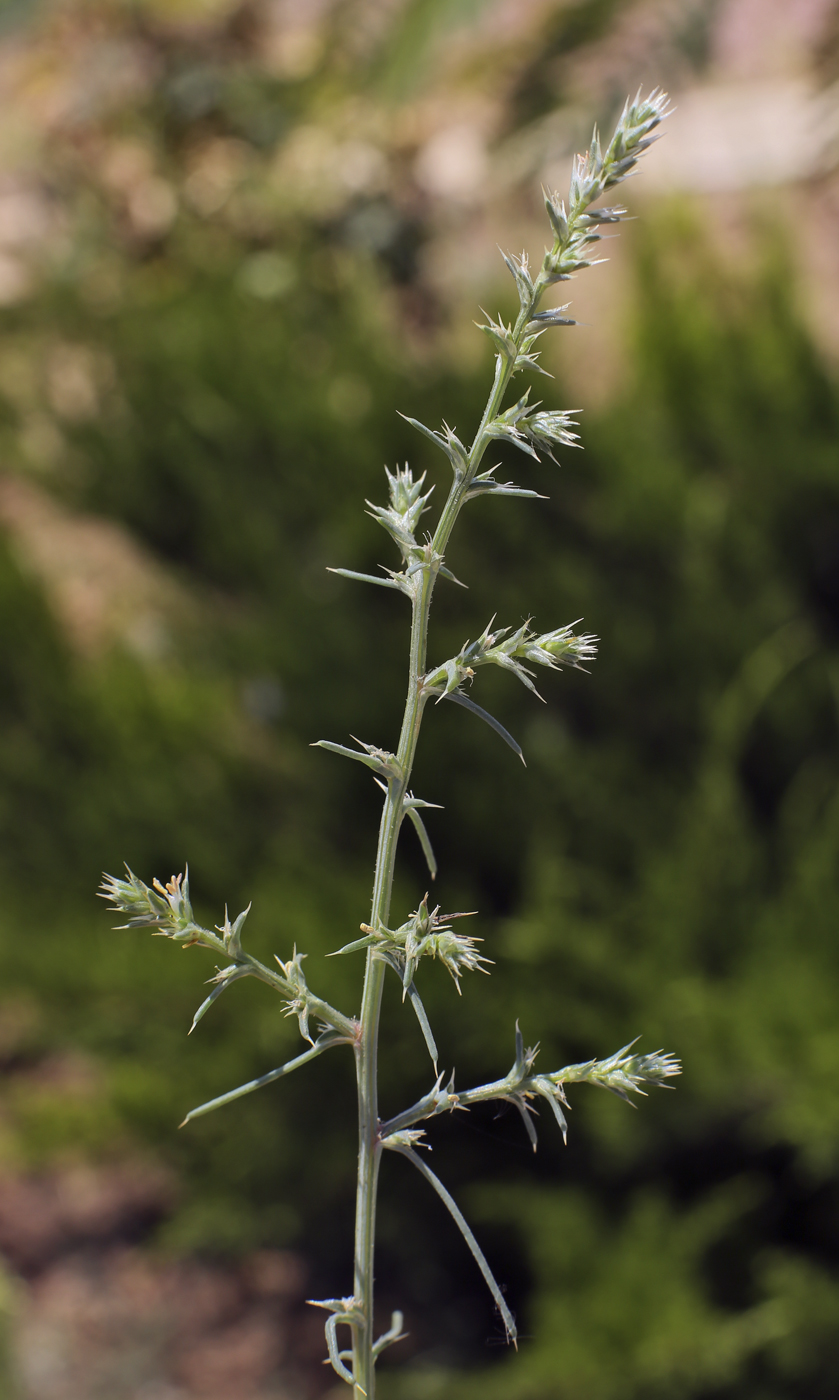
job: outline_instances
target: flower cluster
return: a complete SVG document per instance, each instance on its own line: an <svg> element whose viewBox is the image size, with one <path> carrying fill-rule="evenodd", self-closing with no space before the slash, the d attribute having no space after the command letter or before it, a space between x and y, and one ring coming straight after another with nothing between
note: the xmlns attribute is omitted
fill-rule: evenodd
<svg viewBox="0 0 839 1400"><path fill-rule="evenodd" d="M397 544L406 563L419 548L415 533L420 518L429 508L428 504L434 487L423 496L422 489L425 479L425 472L416 482L407 463L403 469L396 468L395 475L385 468L389 488L390 506L384 507L366 501L371 516L388 531Z"/></svg>
<svg viewBox="0 0 839 1400"><path fill-rule="evenodd" d="M422 686L424 693L441 698L452 694L466 681L472 679L478 667L489 664L498 665L510 671L533 692L538 694L531 678L534 673L523 664L526 660L553 670L564 664L581 670L581 662L594 660L597 638L591 634L575 634L569 625L540 635L530 631L529 620L512 633L508 627L491 631L492 621L476 641L466 643L459 653L423 677Z"/></svg>
<svg viewBox="0 0 839 1400"><path fill-rule="evenodd" d="M639 95L626 103L609 146L602 152L597 130L593 135L589 151L574 158L567 205L557 194L546 194L546 207L556 238L555 248L546 260L545 270L551 281L567 280L573 273L590 265L590 260L586 255L590 247L601 240L600 225L618 223L627 212L622 206L590 210L589 206L603 194L627 178L643 153L657 138L651 134L669 112L667 95L656 89L645 99Z"/></svg>
<svg viewBox="0 0 839 1400"><path fill-rule="evenodd" d="M128 879L124 880L105 874L98 895L109 901L112 909L129 917L122 928L150 927L156 933L188 944L201 941L200 935L209 932L200 928L195 922L189 895L189 878L188 869L181 875L174 876L164 885L155 877L150 888L126 866Z"/></svg>
<svg viewBox="0 0 839 1400"><path fill-rule="evenodd" d="M464 912L441 915L439 906L429 911L427 894L419 906L400 927L392 930L383 926L376 928L366 924L360 925L365 937L341 948L339 953L346 953L370 946L399 973L405 993L411 988L417 966L424 955L439 959L449 972L460 992L459 979L464 971L486 971L481 965L491 961L478 953L476 946L480 939L454 933L450 925L453 920L472 915Z"/></svg>
<svg viewBox="0 0 839 1400"><path fill-rule="evenodd" d="M490 438L508 441L522 451L538 460L537 448L543 451L555 461L554 452L557 447L579 447L579 436L575 431L574 410L537 412L538 405L529 405L529 389L517 403L494 418L489 424L486 431ZM554 320L546 324L560 324Z"/></svg>
<svg viewBox="0 0 839 1400"><path fill-rule="evenodd" d="M554 245L546 254L537 278L531 276L527 256L502 255L515 281L520 303L520 315L515 328L489 318L481 328L493 339L502 364L506 364L512 373L527 369L542 372L534 346L547 328L575 324L565 313L568 305L541 311L537 309L544 290L557 283L569 280L575 273L592 265L591 250L602 238L602 226L620 223L627 210L619 205L594 209L589 207L602 195L628 177L643 153L657 138L651 134L669 112L667 95L655 89L648 97L627 101L610 144L603 153L596 129L589 150L574 160L567 204L557 193L545 192L546 207L554 235Z"/></svg>
<svg viewBox="0 0 839 1400"><path fill-rule="evenodd" d="M629 1054L636 1041L632 1041L607 1059L589 1061L567 1067L549 1077L555 1084L565 1084L573 1082L588 1082L602 1086L628 1102L630 1092L645 1093L641 1086L645 1084L657 1087L668 1087L665 1082L669 1078L681 1074L681 1065L671 1054L660 1051L639 1055Z"/></svg>

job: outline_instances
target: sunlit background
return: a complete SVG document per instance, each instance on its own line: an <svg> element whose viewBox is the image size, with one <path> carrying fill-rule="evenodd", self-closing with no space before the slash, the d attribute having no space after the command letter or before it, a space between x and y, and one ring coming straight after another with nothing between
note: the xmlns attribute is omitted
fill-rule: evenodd
<svg viewBox="0 0 839 1400"><path fill-rule="evenodd" d="M102 868L167 878L188 861L199 915L210 924L254 901L247 932L257 954L307 952L310 982L350 1013L358 1005L361 957L327 960L367 915L379 797L367 773L309 746L317 738L393 743L401 707L408 637L401 601L326 573L328 564L371 571L394 560L362 501L383 499L383 465L408 460L444 490L441 462L396 411L472 436L490 380L490 349L472 325L480 305L509 314L515 298L496 246L540 255L547 236L539 185L564 188L573 152L640 87L666 86L677 108L625 195L635 219L569 290L578 327L553 333L537 389L546 406L580 408L584 450L539 464L510 453L507 474L550 499L478 503L465 514L448 560L470 591L439 588L430 653L440 661L497 617L546 629L581 617L603 644L592 673L547 676L542 706L508 676L480 674L473 692L522 741L526 771L491 730L454 706L428 710L415 789L445 810L430 814L443 908L475 909L493 972L456 992L439 966L421 974L444 1065L463 1086L509 1069L516 1018L546 1068L612 1051L636 1035L683 1058L684 1079L632 1108L585 1086L574 1095L568 1148L543 1113L535 1158L516 1113L473 1112L433 1124L434 1166L470 1216L524 1334L512 1354L476 1269L438 1200L401 1160L384 1164L378 1278L382 1315L403 1307L410 1337L387 1355L380 1382L389 1400L833 1400L839 1382L839 4L816 0L6 0L0 12L0 1359L9 1400L310 1400L347 1393L323 1364L322 1318L303 1299L350 1292L355 1133L352 1063L342 1051L178 1134L186 1110L295 1054L297 1030L262 986L234 987L186 1039L213 959L137 933L116 932L94 893ZM430 1087L421 1035L392 987L384 1018L383 1107L393 1113ZM399 860L395 909L413 909L428 880L410 831Z"/></svg>

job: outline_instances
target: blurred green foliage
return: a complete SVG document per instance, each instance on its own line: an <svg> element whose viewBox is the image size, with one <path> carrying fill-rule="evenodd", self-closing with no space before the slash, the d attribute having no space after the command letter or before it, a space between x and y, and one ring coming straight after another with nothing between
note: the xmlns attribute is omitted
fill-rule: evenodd
<svg viewBox="0 0 839 1400"><path fill-rule="evenodd" d="M428 712L415 790L446 808L430 818L444 908L478 908L494 975L456 993L433 967L421 988L446 1063L464 1084L510 1066L516 1018L546 1067L611 1051L635 1035L680 1054L687 1068L675 1094L653 1096L636 1115L607 1095L578 1091L566 1150L549 1122L535 1159L514 1112L496 1122L479 1111L434 1125L435 1167L474 1219L526 1333L518 1355L505 1355L479 1278L439 1203L393 1161L383 1176L381 1311L404 1305L412 1335L382 1384L398 1400L508 1395L520 1400L829 1400L839 1377L839 1023L837 1019L839 599L839 392L796 317L784 255L771 241L751 277L726 273L685 211L657 209L634 233L637 314L629 333L630 376L618 402L585 418L585 454L567 453L561 469L510 458L509 474L551 500L478 503L467 512L448 561L470 592L440 589L431 660L447 657L497 613L499 624L584 622L603 639L594 674L547 677L544 708L502 675L480 674L474 693L524 744L527 772L489 729L449 705ZM33 1170L65 1157L157 1153L181 1180L179 1206L154 1237L159 1248L232 1252L264 1243L297 1244L313 1259L312 1294L347 1288L356 1122L351 1064L339 1050L287 1081L175 1134L185 1110L288 1059L298 1035L263 987L237 985L186 1038L211 962L136 933L114 933L92 898L101 867L165 878L189 861L199 916L215 923L254 900L246 935L261 957L305 949L312 986L349 1012L359 997L360 959L327 960L367 914L379 799L369 776L307 746L318 737L392 743L401 704L407 635L402 599L328 576L328 564L374 572L390 548L361 505L383 496L382 464L409 459L442 487L442 467L394 410L468 431L482 409L488 365L463 368L400 345L397 295L410 294L422 224L385 195L321 213L253 205L244 231L184 212L164 239L120 246L98 196L83 185L75 255L34 299L6 312L7 340L38 365L51 341L85 348L102 372L97 415L60 413L41 387L37 411L62 438L62 468L45 482L67 507L118 521L170 570L197 607L172 621L169 649L148 658L126 644L79 658L12 542L0 555L0 860L2 960L0 1055L9 1075L0 1148L5 1161ZM334 69L298 84L256 80L243 62L171 46L153 100L117 134L144 134L175 168L198 130L270 152L339 80ZM421 1036L393 990L384 1012L383 1110L390 1114L429 1086ZM74 1094L15 1074L68 1047L96 1067L95 1089ZM27 471L27 414L1 377L0 436L8 462ZM608 25L613 6L599 2L562 12L556 33L580 42ZM396 891L396 909L414 908L428 877L408 831ZM417 3L404 10L409 37L445 10L454 23L472 9ZM537 107L549 105L551 72L544 70ZM411 45L394 36L394 72ZM561 384L542 396L564 406Z"/></svg>
<svg viewBox="0 0 839 1400"><path fill-rule="evenodd" d="M508 1065L516 1016L548 1065L606 1051L635 1034L677 1049L687 1067L677 1093L646 1102L637 1116L606 1096L576 1094L568 1151L548 1127L536 1160L513 1122L434 1125L440 1170L481 1220L532 1339L477 1380L482 1392L540 1396L828 1396L836 1374L839 1030L835 1014L837 671L839 399L789 306L784 263L771 251L751 286L726 282L688 220L675 213L639 244L633 382L622 400L585 427L586 452L554 467L509 464L551 501L474 507L450 560L471 591L444 595L431 648L443 656L490 615L549 626L583 614L604 640L594 675L548 678L544 710L496 676L480 676L475 692L524 743L526 774L491 732L458 712L430 711L416 788L446 808L434 821L445 905L480 908L494 976L457 1000L442 975L423 988L445 1057L462 1081ZM150 1144L180 1170L182 1204L159 1238L171 1248L236 1249L269 1240L302 1244L337 1287L349 1235L354 1134L350 1065L335 1053L292 1080L174 1135L184 1109L283 1060L297 1036L261 987L237 987L187 1041L202 957L108 930L90 897L99 863L165 876L190 858L193 886L212 919L252 898L254 948L310 951L310 981L351 1011L360 968L323 959L364 917L377 802L365 778L305 746L320 735L388 741L398 712L405 634L398 601L323 575L327 561L368 570L387 553L359 498L381 494L380 461L425 460L391 408L464 423L479 410L480 379L406 367L358 317L358 282L323 248L317 294L301 260L300 293L277 307L249 297L226 275L149 295L146 270L118 313L91 322L67 297L48 311L63 331L108 348L121 386L120 418L73 430L87 470L71 490L78 502L124 521L199 591L222 600L166 664L147 666L126 654L83 665L69 655L35 587L5 558L2 786L5 999L25 992L33 1009L18 1055L73 1043L105 1066L106 1086L92 1104L29 1093L12 1108L19 1159L34 1166L71 1151L104 1154ZM396 1163L383 1203L383 1294L420 1313L416 1365L389 1380L398 1395L467 1393L446 1368L494 1329L435 1202L412 1189L409 1217ZM386 1014L385 1104L397 1107L427 1079L418 1031L393 997ZM330 386L363 365L369 408L355 425L323 405ZM282 714L249 715L247 681L270 678L282 689ZM398 901L408 906L424 888L421 861L408 836ZM321 360L297 353L315 323Z"/></svg>

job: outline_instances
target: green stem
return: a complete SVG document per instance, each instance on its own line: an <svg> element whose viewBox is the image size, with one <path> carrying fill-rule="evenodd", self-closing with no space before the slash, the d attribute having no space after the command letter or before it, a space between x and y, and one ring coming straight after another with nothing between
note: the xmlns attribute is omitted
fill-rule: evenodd
<svg viewBox="0 0 839 1400"><path fill-rule="evenodd" d="M353 1330L353 1365L355 1400L373 1400L375 1377L373 1316L376 1195L381 1151L377 1095L378 1033L382 992L386 965L368 949L359 1031L355 1047L359 1119L359 1141L355 1241L354 1299L362 1320ZM404 802L420 728L423 701L419 684L424 669L428 619L434 580L430 570L425 570L413 600L409 684L397 756L401 777L389 780L380 826L370 924L373 928L388 923L396 850L404 809Z"/></svg>
<svg viewBox="0 0 839 1400"><path fill-rule="evenodd" d="M377 1096L378 1041L381 1001L386 965L370 948L367 955L361 1013L355 1046L359 1128L359 1141L355 1236L354 1299L361 1321L353 1327L354 1400L374 1400L375 1372L373 1317L374 1299L374 1257L377 1183L382 1149ZM408 691L397 753L400 777L389 780L380 823L370 923L373 928L388 924L396 851L425 702L421 682L425 669L429 615L437 569L433 563L422 570L421 581L413 597ZM431 557L443 556L467 492L490 440L487 429L497 414L514 371L515 358L498 356L492 390L470 451L466 473L456 473L431 544ZM533 301L521 310L512 336L517 348L547 282L541 273L535 284Z"/></svg>

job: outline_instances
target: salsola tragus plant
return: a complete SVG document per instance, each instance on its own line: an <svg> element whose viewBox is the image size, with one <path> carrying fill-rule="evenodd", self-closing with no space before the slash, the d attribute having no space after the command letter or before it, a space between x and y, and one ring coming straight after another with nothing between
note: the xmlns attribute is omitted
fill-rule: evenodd
<svg viewBox="0 0 839 1400"><path fill-rule="evenodd" d="M279 992L287 1013L296 1014L307 1049L286 1064L189 1112L185 1123L275 1081L337 1045L352 1045L356 1065L359 1127L354 1274L351 1294L314 1303L327 1311L326 1340L334 1371L354 1388L356 1399L373 1400L377 1356L402 1336L402 1315L395 1312L390 1329L376 1339L373 1328L375 1227L378 1173L384 1149L405 1155L425 1177L452 1214L494 1298L510 1341L516 1342L515 1322L471 1229L450 1194L420 1155L426 1119L491 1099L515 1104L535 1150L532 1100L545 1100L565 1137L566 1086L583 1081L605 1087L625 1099L644 1084L660 1085L680 1068L668 1053L635 1054L631 1045L606 1058L542 1073L516 1025L514 1062L506 1077L468 1090L456 1090L454 1075L437 1074L438 1051L415 981L423 957L438 958L456 981L485 962L473 937L454 928L456 918L422 903L397 926L391 926L391 893L397 844L406 815L414 825L434 879L437 864L420 810L434 805L412 795L409 784L424 710L429 699L454 701L488 722L520 757L521 749L504 728L465 693L479 666L503 666L534 691L532 667L579 666L595 657L595 638L564 625L538 635L527 621L516 629L489 627L443 664L429 665L426 654L430 607L437 577L453 578L445 563L448 542L460 512L469 499L490 495L534 497L537 493L495 479L496 467L480 470L490 442L507 440L532 457L577 444L571 412L537 409L525 393L511 407L502 407L511 380L520 372L539 371L537 341L549 328L573 324L564 307L539 309L546 291L591 264L590 254L605 226L617 224L627 212L620 206L593 208L594 201L628 177L667 111L667 96L657 91L626 103L610 145L603 152L596 131L587 154L574 158L568 203L551 194L545 200L554 240L534 278L525 257L504 256L517 288L521 308L513 326L489 319L483 327L495 346L495 378L480 425L469 449L445 423L439 432L407 420L444 453L452 469L452 484L434 532L418 539L418 526L432 495L406 466L388 474L389 504L369 508L397 545L403 564L379 577L339 568L333 572L405 594L412 606L407 699L396 751L359 742L355 749L321 739L318 746L368 766L384 795L369 920L339 954L367 951L360 1014L349 1017L322 1000L308 987L299 952L271 969L243 949L242 933L248 909L211 932L194 922L187 874L147 886L129 870L127 879L105 878L101 892L128 921L123 927L147 927L182 944L206 946L225 959L192 1025L232 983L252 975ZM387 969L396 974L419 1022L437 1079L425 1097L386 1122L379 1119L377 1093L380 1002ZM338 1327L348 1328L352 1348L340 1346Z"/></svg>

